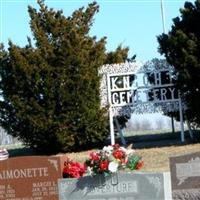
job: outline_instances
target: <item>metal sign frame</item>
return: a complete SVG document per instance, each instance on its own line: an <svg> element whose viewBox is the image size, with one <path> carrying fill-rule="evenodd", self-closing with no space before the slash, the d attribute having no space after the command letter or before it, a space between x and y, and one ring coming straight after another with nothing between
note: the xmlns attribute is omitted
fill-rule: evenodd
<svg viewBox="0 0 200 200"><path fill-rule="evenodd" d="M167 72L169 71L169 75L171 73L168 69L159 69L161 70L147 71L141 71L137 73L128 72L126 73L119 73L107 74L107 89L109 108L109 121L110 127L111 145L115 144L114 125L113 117L115 116L113 109L114 108L118 107L131 106L129 107L134 106L140 104L140 102L134 103L133 102L118 104L113 104L112 99L112 92L119 92L119 93L124 91L128 92L132 92L134 96L133 91L136 91L140 89L150 89L154 90L156 88L161 88L174 87L174 84L172 83L172 79L170 76L170 83L166 84L161 84L161 79L160 81L161 74L160 76L161 72ZM113 77L127 77L134 76L138 74L146 74L149 73L157 73L158 75L158 79L157 80L159 84L145 86L145 85L139 87L135 87L129 86L124 88L116 88L118 87L113 88L111 79ZM148 101L144 103L154 103L152 104L158 103L177 102L178 102L179 108L180 121L181 135L181 142L185 141L184 131L183 118L183 108L181 99L180 92L176 91L178 92L178 97L175 99L164 99L156 101ZM124 87L124 82L123 85ZM127 86L127 82L126 85Z"/></svg>

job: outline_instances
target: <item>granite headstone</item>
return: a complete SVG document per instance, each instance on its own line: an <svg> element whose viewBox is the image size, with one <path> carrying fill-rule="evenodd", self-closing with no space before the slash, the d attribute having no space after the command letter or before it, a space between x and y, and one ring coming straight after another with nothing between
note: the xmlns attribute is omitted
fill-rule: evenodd
<svg viewBox="0 0 200 200"><path fill-rule="evenodd" d="M59 196L59 200L171 200L171 192L170 173L145 173L141 172L129 173L123 173L121 172L107 177L105 177L102 175L92 177L88 176L77 179L58 179Z"/></svg>
<svg viewBox="0 0 200 200"><path fill-rule="evenodd" d="M200 200L200 152L197 152L189 154L173 157L171 157L170 160L171 182L172 184L172 193L173 199L194 200Z"/></svg>
<svg viewBox="0 0 200 200"><path fill-rule="evenodd" d="M10 158L6 160L0 162L0 199L3 200L58 200L58 187L57 182L58 178L62 178L63 157L55 156L26 156L24 157L18 157Z"/></svg>

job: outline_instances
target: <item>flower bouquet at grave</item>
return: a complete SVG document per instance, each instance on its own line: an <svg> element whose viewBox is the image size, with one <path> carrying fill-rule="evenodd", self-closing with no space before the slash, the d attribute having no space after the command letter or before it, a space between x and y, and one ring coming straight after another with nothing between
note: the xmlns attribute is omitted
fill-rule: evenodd
<svg viewBox="0 0 200 200"><path fill-rule="evenodd" d="M85 164L87 167L87 173L90 175L104 174L106 176L116 172L120 170L130 169L131 170L138 170L142 168L144 164L142 158L134 153L134 150L129 150L125 148L120 146L119 144L114 144L116 145L105 146L102 150L98 152L94 152L90 153L90 156L88 160L86 160Z"/></svg>
<svg viewBox="0 0 200 200"><path fill-rule="evenodd" d="M65 162L63 170L63 177L66 178L79 178L84 175L91 175L93 176L98 174L102 174L106 176L110 175L120 170L126 170L124 169L134 170L138 170L142 168L144 164L142 158L134 153L134 150L129 150L125 148L120 146L119 144L117 144L113 145L105 146L102 150L95 152L91 152L88 159L86 160L84 164L79 163L73 161L69 159Z"/></svg>

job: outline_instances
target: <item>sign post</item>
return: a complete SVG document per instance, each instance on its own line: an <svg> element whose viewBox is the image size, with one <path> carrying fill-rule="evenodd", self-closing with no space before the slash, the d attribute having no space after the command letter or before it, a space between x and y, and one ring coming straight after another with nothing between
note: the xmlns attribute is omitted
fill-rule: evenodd
<svg viewBox="0 0 200 200"><path fill-rule="evenodd" d="M182 107L182 103L180 93L179 91L179 111L180 119L181 133L181 142L184 142L185 141L184 130L183 118Z"/></svg>
<svg viewBox="0 0 200 200"><path fill-rule="evenodd" d="M113 118L112 109L110 106L109 111L109 119L110 131L111 141L111 145L114 145L115 143L114 127Z"/></svg>
<svg viewBox="0 0 200 200"><path fill-rule="evenodd" d="M109 110L109 119L110 133L111 141L111 145L114 145L115 143L114 127L113 118L113 113L111 103L111 94L110 89L111 85L110 84L109 75L107 75L107 84L108 94Z"/></svg>

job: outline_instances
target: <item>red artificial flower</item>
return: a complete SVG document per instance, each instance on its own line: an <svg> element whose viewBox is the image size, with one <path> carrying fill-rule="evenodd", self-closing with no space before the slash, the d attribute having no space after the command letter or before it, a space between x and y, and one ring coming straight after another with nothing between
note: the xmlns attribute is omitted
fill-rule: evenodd
<svg viewBox="0 0 200 200"><path fill-rule="evenodd" d="M96 161L100 160L100 156L99 153L95 152L91 152L90 155L90 159L94 161Z"/></svg>
<svg viewBox="0 0 200 200"><path fill-rule="evenodd" d="M144 161L141 160L137 163L136 168L137 170L141 169L144 165Z"/></svg>
<svg viewBox="0 0 200 200"><path fill-rule="evenodd" d="M109 164L108 160L103 160L101 161L99 167L100 165L100 170L103 171L108 170L108 166Z"/></svg>
<svg viewBox="0 0 200 200"><path fill-rule="evenodd" d="M113 156L117 159L121 159L125 156L124 152L118 149L117 149L113 152Z"/></svg>
<svg viewBox="0 0 200 200"><path fill-rule="evenodd" d="M77 162L73 162L68 159L64 164L63 173L63 177L74 178L79 178L84 175L85 171L86 173L86 169L85 165L83 165Z"/></svg>
<svg viewBox="0 0 200 200"><path fill-rule="evenodd" d="M120 145L119 144L115 144L113 145L112 145L114 149L119 149L120 147Z"/></svg>

